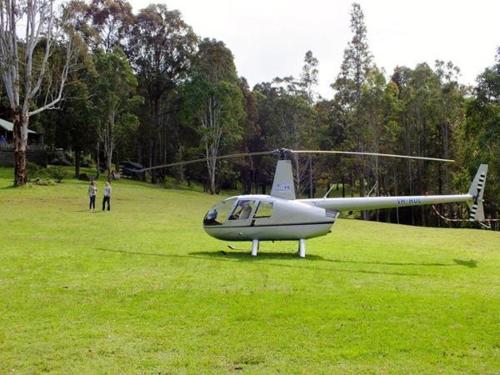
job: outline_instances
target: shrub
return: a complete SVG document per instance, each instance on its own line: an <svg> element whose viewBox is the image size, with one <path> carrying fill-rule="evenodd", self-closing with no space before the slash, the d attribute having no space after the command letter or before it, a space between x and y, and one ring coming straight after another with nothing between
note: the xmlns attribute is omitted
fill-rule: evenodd
<svg viewBox="0 0 500 375"><path fill-rule="evenodd" d="M26 168L28 176L31 180L31 178L35 178L39 172L39 171L43 168L38 165L32 162L29 162L29 160L26 164Z"/></svg>
<svg viewBox="0 0 500 375"><path fill-rule="evenodd" d="M58 166L54 167L55 166L48 168L47 169L48 175L49 177L54 179L57 183L60 183L63 179L65 176L64 169Z"/></svg>
<svg viewBox="0 0 500 375"><path fill-rule="evenodd" d="M60 183L65 176L64 170L60 167L56 167L44 168L28 161L27 166L28 177L30 181L37 185L53 185L55 182ZM50 183L46 182L50 180Z"/></svg>
<svg viewBox="0 0 500 375"><path fill-rule="evenodd" d="M42 178L37 178L33 180L32 179L32 183L36 185L45 186L50 186L55 185L55 183L52 179Z"/></svg>

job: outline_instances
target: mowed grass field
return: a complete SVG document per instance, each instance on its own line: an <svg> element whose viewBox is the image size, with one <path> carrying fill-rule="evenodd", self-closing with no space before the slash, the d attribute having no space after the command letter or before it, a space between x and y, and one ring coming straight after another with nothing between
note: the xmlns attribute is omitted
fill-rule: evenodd
<svg viewBox="0 0 500 375"><path fill-rule="evenodd" d="M200 226L204 213L219 197L188 191L163 189L135 182L120 181L113 185L112 212L87 212L87 184L69 179L55 186L37 186L15 189L10 187L12 170L0 168L0 374L23 373L98 374L205 374L209 373L360 374L500 374L500 233L481 230L432 229L340 219L329 236L308 241L307 259L296 258L296 243L263 243L258 258L250 257L247 243L235 244L242 250L229 250L226 243L208 237ZM99 182L99 205L104 183Z"/></svg>

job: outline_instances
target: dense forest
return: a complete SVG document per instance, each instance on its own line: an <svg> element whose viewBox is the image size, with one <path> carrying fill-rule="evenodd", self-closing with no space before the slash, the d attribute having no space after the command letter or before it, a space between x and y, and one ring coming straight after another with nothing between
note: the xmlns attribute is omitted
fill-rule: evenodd
<svg viewBox="0 0 500 375"><path fill-rule="evenodd" d="M378 66L368 44L368 33L360 4L353 3L350 15L351 40L344 48L344 57L337 76L332 78L332 98L323 98L316 93L319 63L312 51L305 51L302 73L297 77L286 75L251 87L236 69L232 52L222 41L200 36L184 21L180 13L161 4L152 4L135 14L125 0L93 0L89 3L75 0L65 4L57 22L46 26L61 29L59 34L46 31L35 45L30 45L27 38L19 42L19 52L33 61L9 70L27 77L17 95L26 99L24 108L9 90L12 75L2 72L3 87L0 116L11 120L19 130L23 124L43 133L48 149L63 148L74 163L77 178L82 164L103 167L109 175L125 159L147 166L206 157L206 163L150 173L146 177L150 183L162 183L167 175L182 181L202 183L212 194L224 189L239 189L244 192L269 192L276 159L268 156L239 159L233 162L216 160L215 156L231 153L270 150L277 148L343 150L426 156L457 160L452 164L410 160L331 156L295 157L296 187L301 196L321 195L334 183L339 196L440 194L466 191L479 163L490 164L485 196L486 217L500 218L500 46L496 52L496 64L486 67L473 88L458 83L460 71L452 62L436 61L432 67L424 62L414 67L398 66L391 73ZM427 225L470 225L443 221L427 206L362 214L367 219ZM450 205L441 212L448 217L466 217L463 207ZM7 28L3 25L7 5L2 12L2 65L10 64L5 57Z"/></svg>

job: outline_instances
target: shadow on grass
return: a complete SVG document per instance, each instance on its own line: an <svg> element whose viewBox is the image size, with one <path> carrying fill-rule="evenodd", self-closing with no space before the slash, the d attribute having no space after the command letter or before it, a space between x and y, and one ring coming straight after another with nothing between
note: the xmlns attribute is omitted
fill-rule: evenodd
<svg viewBox="0 0 500 375"><path fill-rule="evenodd" d="M467 261L458 259L454 259L454 263L427 263L405 262L390 262L368 261L364 261L346 260L325 258L318 255L307 255L306 260L321 261L335 263L358 264L377 265L400 266L425 266L438 267L463 266L471 268L477 267L477 261L471 259ZM201 252L191 252L190 255L209 257L222 257L236 259L240 261L255 261L258 259L273 259L296 260L303 260L297 256L297 252L283 253L271 253L259 252L257 257L250 256L250 251L216 251L203 251Z"/></svg>
<svg viewBox="0 0 500 375"><path fill-rule="evenodd" d="M251 262L257 262L267 260L290 260L295 261L294 264L288 262L284 263L273 263L267 262L261 264L264 266L321 271L367 274L401 276L415 276L426 277L430 275L416 273L396 272L390 272L366 270L361 270L345 269L321 267L317 265L311 266L309 261L332 261L319 256L313 255L309 255L304 259L299 257L293 253L259 253L258 257L253 257L247 252L240 252L210 251L192 252L187 255L141 252L117 249L95 248L93 250L104 252L116 253L128 255L147 256L169 258L176 258L206 260L222 262L234 262L238 261Z"/></svg>
<svg viewBox="0 0 500 375"><path fill-rule="evenodd" d="M467 267L472 268L476 268L478 262L472 259L471 259L467 261L466 260L454 259L454 262L458 265L466 266Z"/></svg>
<svg viewBox="0 0 500 375"><path fill-rule="evenodd" d="M289 251L291 252L285 253L269 252L259 251L256 257L250 255L250 250L246 251L232 251L234 250L226 251L222 250L220 251L202 251L189 253L189 255L207 257L218 258L233 259L246 262L252 262L262 260L281 260L304 261L304 260L311 261L329 261L329 260L319 255L307 254L305 259L299 257L297 252Z"/></svg>

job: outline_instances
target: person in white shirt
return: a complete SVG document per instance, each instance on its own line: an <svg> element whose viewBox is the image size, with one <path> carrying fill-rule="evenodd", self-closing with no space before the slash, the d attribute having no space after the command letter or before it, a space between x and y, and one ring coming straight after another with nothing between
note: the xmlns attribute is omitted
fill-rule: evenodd
<svg viewBox="0 0 500 375"><path fill-rule="evenodd" d="M104 212L106 204L107 202L107 210L110 211L110 202L112 189L110 183L106 181L104 189L104 193L102 205L102 209Z"/></svg>
<svg viewBox="0 0 500 375"><path fill-rule="evenodd" d="M89 210L92 210L94 213L95 211L95 201L97 193L97 187L95 181L91 181L88 189L89 201Z"/></svg>

